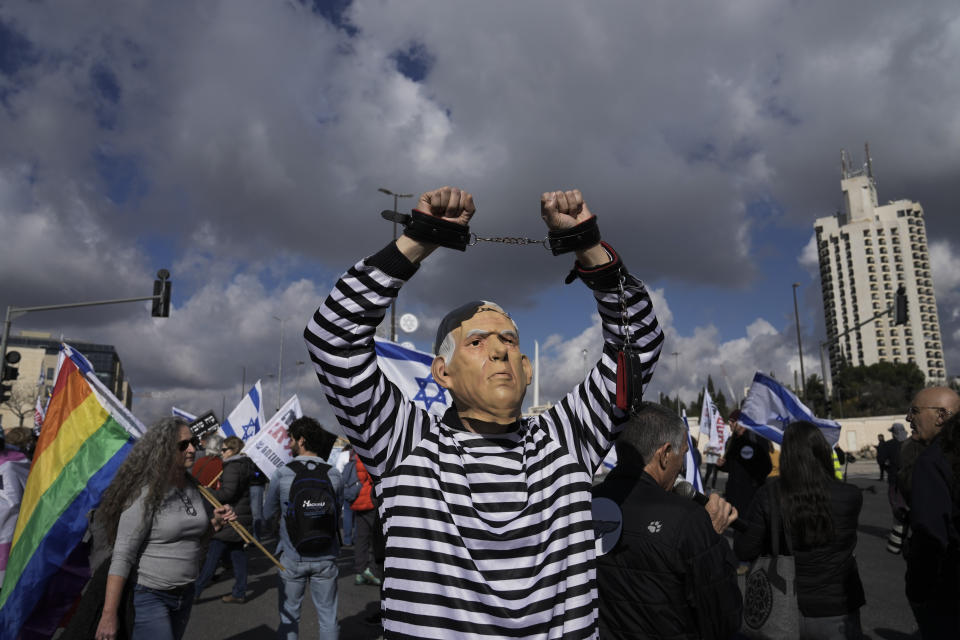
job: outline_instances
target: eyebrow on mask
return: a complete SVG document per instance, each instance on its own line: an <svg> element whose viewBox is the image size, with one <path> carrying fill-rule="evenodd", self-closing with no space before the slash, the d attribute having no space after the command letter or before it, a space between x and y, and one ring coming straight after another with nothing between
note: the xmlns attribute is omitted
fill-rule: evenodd
<svg viewBox="0 0 960 640"><path fill-rule="evenodd" d="M474 329L467 332L464 339L469 339L475 337L485 338L495 333L496 332L486 331L478 329ZM516 332L512 330L506 330L496 334L500 336L510 337L516 340L518 336Z"/></svg>

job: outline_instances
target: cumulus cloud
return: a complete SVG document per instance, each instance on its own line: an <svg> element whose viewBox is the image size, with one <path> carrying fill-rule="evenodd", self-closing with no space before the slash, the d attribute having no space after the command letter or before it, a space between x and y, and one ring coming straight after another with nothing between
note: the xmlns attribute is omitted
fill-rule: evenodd
<svg viewBox="0 0 960 640"><path fill-rule="evenodd" d="M710 377L726 396L742 400L756 370L771 374L789 385L794 385L794 372L800 373L800 361L793 326L778 329L765 319L759 317L749 325L742 336L726 340L721 339L716 328L711 325L696 328L691 335L681 335L673 325L673 317L664 290L656 289L650 292L665 339L659 363L646 394L647 398L656 399L660 393L672 396L679 395L686 402L693 402ZM554 335L541 345L540 356L541 375L540 390L541 402L555 402L582 380L586 367L592 367L599 358L602 345L600 315L594 314L592 324L580 333L570 338ZM818 356L805 350L804 363L806 375L819 374ZM527 405L532 404L532 390L527 397ZM532 347L526 345L527 350L532 354Z"/></svg>
<svg viewBox="0 0 960 640"><path fill-rule="evenodd" d="M809 241L804 246L798 258L799 264L813 277L819 278L819 257L815 234L811 234Z"/></svg>
<svg viewBox="0 0 960 640"><path fill-rule="evenodd" d="M282 326L284 347L282 403L291 393L298 393L305 410L328 419L331 415L321 393L303 344L302 333L305 322L325 294L330 283L293 280L279 287L268 288L268 265L256 270L245 270L224 278L209 281L182 305L172 307L169 319L152 318L136 323L117 321L84 331L94 341L108 342L116 346L135 391L149 392L137 402L137 412L145 417L165 415L171 404L198 413L211 408L219 415L223 406L229 411L239 401L242 383L249 387L258 379L262 380L267 414L277 407Z"/></svg>
<svg viewBox="0 0 960 640"><path fill-rule="evenodd" d="M929 231L946 243L956 243L960 225L950 214L957 199L960 82L952 67L960 52L960 10L953 2L928 2L922 8L851 1L840 6L769 2L699 7L675 3L605 3L590 9L542 0L518 3L356 1L338 4L238 0L155 4L113 1L94 3L8 3L0 7L0 35L8 45L0 62L0 219L4 229L0 299L18 305L147 294L156 268L174 270L176 310L167 323L145 320L142 308L112 308L30 321L124 346L122 356L136 388L225 391L233 387L241 349L269 361L277 304L308 313L337 272L386 243L392 230L376 214L393 203L376 188L414 192L452 182L474 192L479 208L471 228L481 235L543 237L536 201L543 190L579 186L598 215L604 235L648 281L744 290L758 285L771 268L758 248L768 231L756 209L774 209L793 236L784 249L812 270L811 216L829 214L839 205L837 151L870 140L882 198L911 197L923 203ZM512 308L534 308L539 294L557 283L557 262L536 248L481 246L458 255L439 251L404 292L400 302L427 319L441 316L455 298L490 297ZM691 393L714 365L756 367L786 376L798 364L774 308L758 293L757 321L739 337L710 324L669 337L681 358L678 372L666 357L656 380ZM562 331L544 320L545 355L565 371L578 371L593 327ZM942 302L955 287L948 270L936 274ZM748 375L738 370L728 375L735 387ZM431 341L427 322L416 340Z"/></svg>
<svg viewBox="0 0 960 640"><path fill-rule="evenodd" d="M936 296L946 361L948 365L960 361L960 310L960 258L952 242L945 240L936 240L929 243L929 249L934 288ZM948 370L948 375L956 372L952 370Z"/></svg>

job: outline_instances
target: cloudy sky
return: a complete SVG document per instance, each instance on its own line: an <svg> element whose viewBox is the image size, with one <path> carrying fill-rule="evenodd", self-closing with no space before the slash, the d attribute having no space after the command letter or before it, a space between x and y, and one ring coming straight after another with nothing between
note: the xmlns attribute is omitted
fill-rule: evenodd
<svg viewBox="0 0 960 640"><path fill-rule="evenodd" d="M377 188L414 193L451 183L473 192L479 208L470 229L486 236L544 237L537 199L544 190L579 187L598 216L602 232L652 290L668 337L652 389L692 397L710 373L723 388L741 392L757 368L791 381L798 364L791 284L798 281L806 372L819 371L817 341L824 338L819 282L811 241L813 220L840 207L840 149L862 161L869 140L880 200L917 199L925 210L949 375L960 360L960 219L955 215L960 191L960 6L955 2L552 2L208 0L204 2L100 1L0 4L0 305L27 306L150 294L155 271L163 266L173 273L173 309L168 319L151 319L148 304L29 314L13 325L116 346L138 397L134 412L149 421L176 405L198 412L236 402L242 381L262 377L269 405L274 403L282 324L284 395L296 390L309 413L331 416L308 367L300 333L306 320L343 269L389 242L392 226L377 215L393 201ZM514 312L527 353L538 339L544 370L541 399L556 400L599 353L599 331L591 295L581 284L561 285L571 261L538 248L488 245L436 253L400 296L399 311L418 314L421 330L403 337L428 350L438 318L450 308L476 296L495 300Z"/></svg>

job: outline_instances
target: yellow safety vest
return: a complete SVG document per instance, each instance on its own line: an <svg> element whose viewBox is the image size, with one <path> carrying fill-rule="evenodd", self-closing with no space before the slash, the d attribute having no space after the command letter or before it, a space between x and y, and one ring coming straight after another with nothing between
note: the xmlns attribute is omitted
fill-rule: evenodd
<svg viewBox="0 0 960 640"><path fill-rule="evenodd" d="M838 456L835 450L833 450L832 455L834 468L834 472L837 479L842 480L844 479L843 468L840 463Z"/></svg>

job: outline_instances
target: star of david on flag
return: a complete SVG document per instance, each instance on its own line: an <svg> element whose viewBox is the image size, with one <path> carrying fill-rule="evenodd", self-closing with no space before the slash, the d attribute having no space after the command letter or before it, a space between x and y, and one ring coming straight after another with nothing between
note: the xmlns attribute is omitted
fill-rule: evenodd
<svg viewBox="0 0 960 640"><path fill-rule="evenodd" d="M446 389L437 384L433 378L430 368L435 357L430 354L405 347L387 340L375 340L375 347L379 368L401 391L404 395L420 407L432 414L441 415L451 406L450 397Z"/></svg>
<svg viewBox="0 0 960 640"><path fill-rule="evenodd" d="M830 446L834 447L839 439L841 427L838 423L832 420L817 418L794 394L770 377L757 371L744 402L739 420L741 424L769 440L781 445L784 430L790 423L801 420L808 421L819 427Z"/></svg>
<svg viewBox="0 0 960 640"><path fill-rule="evenodd" d="M254 436L265 422L262 404L262 391L259 379L220 426L219 433L225 437L236 436L245 441Z"/></svg>

